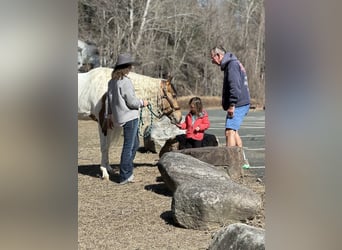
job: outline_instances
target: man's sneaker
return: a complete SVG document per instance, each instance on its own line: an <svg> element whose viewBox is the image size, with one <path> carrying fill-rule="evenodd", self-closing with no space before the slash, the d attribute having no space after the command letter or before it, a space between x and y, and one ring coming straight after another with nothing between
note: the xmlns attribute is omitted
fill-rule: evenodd
<svg viewBox="0 0 342 250"><path fill-rule="evenodd" d="M245 153L243 149L242 151L244 162L242 166L243 169L249 169L250 167L248 160L245 155Z"/></svg>
<svg viewBox="0 0 342 250"><path fill-rule="evenodd" d="M249 169L250 167L249 162L246 160L245 160L243 165L242 168L245 169Z"/></svg>

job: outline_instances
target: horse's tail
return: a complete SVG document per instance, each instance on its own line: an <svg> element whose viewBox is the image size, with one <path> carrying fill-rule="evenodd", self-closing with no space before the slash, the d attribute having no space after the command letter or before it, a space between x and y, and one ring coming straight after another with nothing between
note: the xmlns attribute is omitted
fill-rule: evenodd
<svg viewBox="0 0 342 250"><path fill-rule="evenodd" d="M97 122L101 125L102 131L106 137L107 133L107 122L105 118L105 109L107 93L105 93L101 98L101 108L99 112L99 121L94 114L90 114L89 117L93 120Z"/></svg>
<svg viewBox="0 0 342 250"><path fill-rule="evenodd" d="M99 122L100 119L100 124L103 124L105 112L105 108L106 96L107 93L105 93L101 98L101 108L99 112L99 121L97 118L95 114L90 114L89 117L93 120L97 122Z"/></svg>
<svg viewBox="0 0 342 250"><path fill-rule="evenodd" d="M89 117L93 120L97 122L98 122L98 120L94 114L90 114Z"/></svg>
<svg viewBox="0 0 342 250"><path fill-rule="evenodd" d="M105 92L101 98L101 108L99 112L99 124L101 125L102 131L105 137L107 135L108 125L107 119L105 117L106 104L107 92L106 93Z"/></svg>

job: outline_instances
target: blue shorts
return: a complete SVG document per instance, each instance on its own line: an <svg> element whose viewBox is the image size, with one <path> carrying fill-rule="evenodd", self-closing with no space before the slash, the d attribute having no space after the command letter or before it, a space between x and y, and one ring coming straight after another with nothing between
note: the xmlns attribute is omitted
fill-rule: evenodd
<svg viewBox="0 0 342 250"><path fill-rule="evenodd" d="M226 126L225 124L226 129L238 130L240 127L242 123L244 118L248 113L250 105L248 104L243 106L237 107L235 107L234 116L231 118L230 116L229 119L227 114L226 121Z"/></svg>

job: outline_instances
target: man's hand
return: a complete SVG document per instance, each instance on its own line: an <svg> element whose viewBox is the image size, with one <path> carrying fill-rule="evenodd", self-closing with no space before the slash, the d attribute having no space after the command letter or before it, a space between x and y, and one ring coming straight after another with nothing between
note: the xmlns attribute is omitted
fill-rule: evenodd
<svg viewBox="0 0 342 250"><path fill-rule="evenodd" d="M233 118L234 116L235 106L231 106L233 105L229 106L228 110L227 111L228 116L229 118Z"/></svg>

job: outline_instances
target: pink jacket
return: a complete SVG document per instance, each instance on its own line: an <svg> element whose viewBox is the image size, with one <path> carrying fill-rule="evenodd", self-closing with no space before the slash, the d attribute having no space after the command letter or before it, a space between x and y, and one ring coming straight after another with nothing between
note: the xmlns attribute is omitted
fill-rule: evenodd
<svg viewBox="0 0 342 250"><path fill-rule="evenodd" d="M186 114L185 121L182 123L178 124L179 128L182 129L186 129L186 138L191 138L195 140L203 140L204 135L204 131L210 127L210 124L207 112L203 110L194 122L192 125L192 115L190 111L187 115ZM195 130L196 126L200 128L199 132Z"/></svg>

